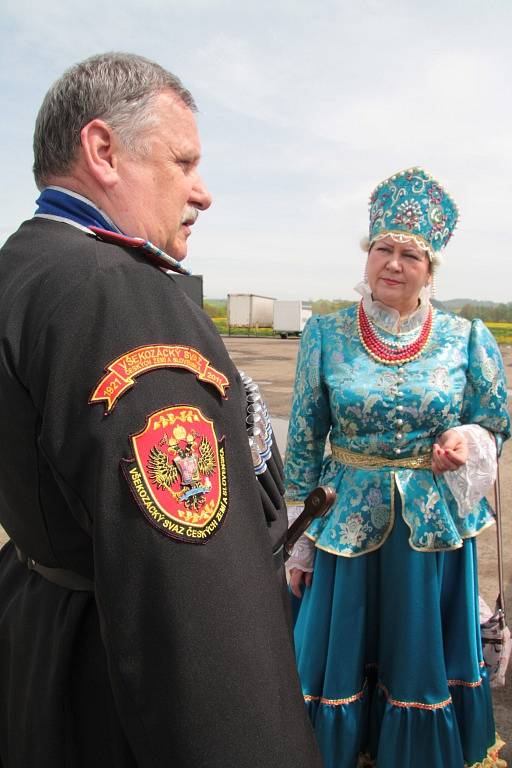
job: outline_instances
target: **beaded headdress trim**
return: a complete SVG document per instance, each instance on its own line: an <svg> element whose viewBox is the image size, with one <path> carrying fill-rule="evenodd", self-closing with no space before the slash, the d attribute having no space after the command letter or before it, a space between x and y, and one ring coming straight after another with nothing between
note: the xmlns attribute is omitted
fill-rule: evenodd
<svg viewBox="0 0 512 768"><path fill-rule="evenodd" d="M370 231L366 251L375 241L388 237L400 243L412 241L420 248L426 251L431 262L435 264L440 263L439 251L444 248L455 230L459 216L459 210L454 200L446 191L429 173L418 167L412 167L393 175L379 184L374 190L369 200L370 214Z"/></svg>

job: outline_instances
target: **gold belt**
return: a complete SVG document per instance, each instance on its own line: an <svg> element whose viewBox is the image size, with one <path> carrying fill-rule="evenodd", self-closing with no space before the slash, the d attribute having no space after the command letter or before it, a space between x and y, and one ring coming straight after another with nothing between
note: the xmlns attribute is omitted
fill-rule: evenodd
<svg viewBox="0 0 512 768"><path fill-rule="evenodd" d="M388 467L392 467L416 469L430 469L432 460L432 451L420 455L400 458L369 455L354 452L331 443L332 456L338 462L350 466L371 469Z"/></svg>

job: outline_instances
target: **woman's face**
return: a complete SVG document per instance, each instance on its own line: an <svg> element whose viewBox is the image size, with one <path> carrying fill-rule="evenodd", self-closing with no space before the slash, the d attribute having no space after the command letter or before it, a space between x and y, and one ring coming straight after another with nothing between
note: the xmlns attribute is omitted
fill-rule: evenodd
<svg viewBox="0 0 512 768"><path fill-rule="evenodd" d="M388 237L374 243L368 255L367 270L367 278L374 299L398 311L402 317L414 312L418 305L420 289L431 281L430 268L430 262L426 251L420 248L412 241L405 243L399 243Z"/></svg>

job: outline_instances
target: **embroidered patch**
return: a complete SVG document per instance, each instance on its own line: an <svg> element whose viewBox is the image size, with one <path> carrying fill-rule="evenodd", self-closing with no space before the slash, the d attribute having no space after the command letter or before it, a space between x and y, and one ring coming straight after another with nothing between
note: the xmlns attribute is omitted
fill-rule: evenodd
<svg viewBox="0 0 512 768"><path fill-rule="evenodd" d="M224 520L228 504L228 490L225 458L224 439L217 440L213 422L205 417L197 407L180 405L160 410L149 416L145 428L140 432L130 436L134 457L130 460L122 459L121 466L137 503L151 524L170 537L191 543L204 544L217 532Z"/></svg>
<svg viewBox="0 0 512 768"><path fill-rule="evenodd" d="M105 414L110 413L118 399L133 386L135 377L152 370L159 368L183 368L195 373L198 379L214 386L222 396L226 397L225 389L230 385L227 377L210 365L208 360L197 350L189 346L177 345L164 345L154 344L133 349L116 359L105 370L109 372L103 377L90 397L89 404L106 401Z"/></svg>

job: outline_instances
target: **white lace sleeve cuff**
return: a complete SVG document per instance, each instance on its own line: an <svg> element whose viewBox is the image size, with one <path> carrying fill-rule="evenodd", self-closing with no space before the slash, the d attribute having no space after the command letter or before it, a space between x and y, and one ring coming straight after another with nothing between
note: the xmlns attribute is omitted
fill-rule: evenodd
<svg viewBox="0 0 512 768"><path fill-rule="evenodd" d="M305 572L311 572L314 570L315 548L313 541L302 535L297 542L290 557L286 563L286 568L288 571L293 568L298 568ZM303 505L290 504L288 507L288 522L290 526L303 510Z"/></svg>
<svg viewBox="0 0 512 768"><path fill-rule="evenodd" d="M468 446L468 458L465 464L453 471L446 471L443 476L449 488L457 503L459 516L466 517L474 508L475 504L483 498L495 480L497 463L495 442L493 436L485 429L475 424L458 426L454 428L463 432L466 438Z"/></svg>

